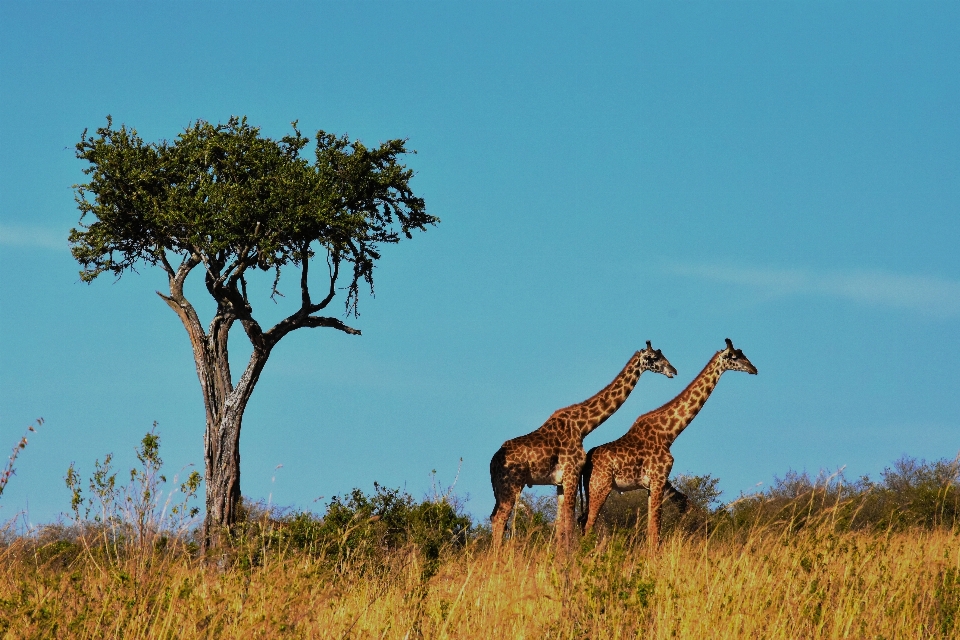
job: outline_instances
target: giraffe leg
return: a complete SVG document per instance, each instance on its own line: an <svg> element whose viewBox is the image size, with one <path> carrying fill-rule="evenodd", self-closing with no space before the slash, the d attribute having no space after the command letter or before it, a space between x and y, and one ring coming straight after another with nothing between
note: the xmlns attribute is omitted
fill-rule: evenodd
<svg viewBox="0 0 960 640"><path fill-rule="evenodd" d="M587 502L588 508L584 533L590 533L595 525L598 516L613 486L613 477L609 470L600 465L595 465L592 471L587 488Z"/></svg>
<svg viewBox="0 0 960 640"><path fill-rule="evenodd" d="M501 447L494 455L490 463L490 474L493 491L496 503L491 516L491 525L494 549L499 548L502 542L505 528L509 517L522 490L523 483L518 481L516 471L508 462L506 449Z"/></svg>
<svg viewBox="0 0 960 640"><path fill-rule="evenodd" d="M586 488L581 485L580 490L578 490L578 494L580 507L580 513L576 519L576 523L581 535L585 533L588 516L589 503L588 498L589 495Z"/></svg>
<svg viewBox="0 0 960 640"><path fill-rule="evenodd" d="M566 535L565 508L567 502L563 485L557 485L557 510L555 522L555 534L557 543L561 545Z"/></svg>
<svg viewBox="0 0 960 640"><path fill-rule="evenodd" d="M558 509L557 520L560 525L558 541L562 546L569 548L573 541L575 522L576 485L579 478L579 473L565 473L563 485L558 487Z"/></svg>
<svg viewBox="0 0 960 640"><path fill-rule="evenodd" d="M511 483L505 486L501 485L497 486L495 492L496 503L491 518L491 525L493 537L493 544L495 549L499 548L502 542L507 522L511 513L515 509L515 504L519 498L523 485Z"/></svg>
<svg viewBox="0 0 960 640"><path fill-rule="evenodd" d="M580 509L580 514L577 518L577 523L581 534L585 533L585 528L589 503L589 493L588 488L593 466L592 458L595 450L591 449L588 453L585 461L578 476L577 493Z"/></svg>
<svg viewBox="0 0 960 640"><path fill-rule="evenodd" d="M577 485L579 478L579 469L576 473L571 474L571 478L566 484L565 490L569 496L566 512L567 516L567 532L569 540L572 543L575 539L577 529L576 520L576 509Z"/></svg>
<svg viewBox="0 0 960 640"><path fill-rule="evenodd" d="M648 528L647 532L648 546L651 553L655 553L658 547L661 521L662 500L665 489L665 478L658 476L651 478L649 490L648 515Z"/></svg>

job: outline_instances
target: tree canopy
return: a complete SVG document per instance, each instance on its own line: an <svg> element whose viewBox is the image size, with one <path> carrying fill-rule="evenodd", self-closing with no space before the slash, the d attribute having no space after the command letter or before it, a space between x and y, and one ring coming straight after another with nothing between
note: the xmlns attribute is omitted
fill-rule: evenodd
<svg viewBox="0 0 960 640"><path fill-rule="evenodd" d="M352 266L345 303L347 312L356 314L359 282L363 280L373 289L373 269L382 243L393 243L439 221L425 212L424 200L414 195L408 184L414 172L396 161L407 152L405 140L390 140L374 148L318 130L313 163L300 155L309 142L293 122L293 133L278 140L266 138L244 118L233 117L225 124L214 125L199 119L171 142L144 143L135 129L115 128L109 116L106 125L77 143L77 157L91 164L84 170L91 180L74 188L81 215L80 229L71 230L72 253L82 266L81 279L89 282L105 272L120 276L141 262L174 271L169 254L204 265L208 290L217 299L231 299L239 308L248 305L244 272L251 267L275 271L274 292L282 269L291 264L304 269L319 248L326 251L332 286L320 303L311 302L304 273L302 293L311 313L325 307L335 293L333 287L343 262Z"/></svg>

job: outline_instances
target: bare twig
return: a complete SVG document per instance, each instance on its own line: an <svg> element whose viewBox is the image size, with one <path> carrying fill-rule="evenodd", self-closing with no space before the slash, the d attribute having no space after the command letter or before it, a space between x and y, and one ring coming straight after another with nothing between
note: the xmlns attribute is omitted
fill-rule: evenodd
<svg viewBox="0 0 960 640"><path fill-rule="evenodd" d="M2 495L4 489L11 476L15 474L14 464L19 454L26 446L28 442L27 435L31 432L35 432L37 427L41 426L44 422L43 418L38 418L35 425L30 425L27 430L13 449L9 457L7 466L0 475L0 495Z"/></svg>

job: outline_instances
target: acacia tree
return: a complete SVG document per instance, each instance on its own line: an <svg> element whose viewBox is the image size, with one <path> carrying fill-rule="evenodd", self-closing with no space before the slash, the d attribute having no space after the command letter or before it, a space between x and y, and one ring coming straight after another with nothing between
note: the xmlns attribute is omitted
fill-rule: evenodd
<svg viewBox="0 0 960 640"><path fill-rule="evenodd" d="M78 229L70 230L72 253L82 266L81 279L89 283L105 272L118 278L142 264L161 267L169 279L169 294L157 292L181 320L190 339L206 411L204 446L206 503L203 537L205 546L218 545L219 534L235 522L240 495L239 437L244 409L274 346L292 330L324 326L356 336L361 332L337 318L318 314L344 289L345 317L356 316L361 280L373 290L373 271L383 243L394 243L440 221L425 212L424 200L414 195L409 185L413 172L397 160L407 152L404 140L390 140L374 148L320 131L316 135L315 160L311 163L300 154L309 143L293 122L293 133L277 141L263 136L242 117L215 126L199 119L170 142L144 143L135 129L115 128L109 115L105 126L89 137L85 129L75 155L90 164L84 169L90 182L73 186L81 215ZM275 299L281 272L292 267L299 272L300 306L287 317L265 330L254 317L246 283L252 268L274 272L270 297ZM206 328L184 293L185 280L196 269L202 273L207 291L216 303L216 312ZM238 321L254 349L238 380L231 375L227 337ZM319 300L310 293L310 266L320 260L325 264Z"/></svg>

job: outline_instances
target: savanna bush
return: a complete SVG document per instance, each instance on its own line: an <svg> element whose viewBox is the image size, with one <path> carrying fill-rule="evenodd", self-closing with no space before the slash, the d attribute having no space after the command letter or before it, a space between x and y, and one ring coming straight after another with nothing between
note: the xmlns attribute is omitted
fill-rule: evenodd
<svg viewBox="0 0 960 640"><path fill-rule="evenodd" d="M670 533L679 529L690 533L710 531L712 522L722 505L719 499L721 492L718 487L719 479L708 474L701 476L680 474L671 479L672 485L687 497L688 505L685 513L681 513L675 504L666 500L663 505L662 526L664 533ZM608 531L621 530L645 531L647 521L649 492L643 490L620 493L614 491L610 493L599 515L598 521L600 528Z"/></svg>
<svg viewBox="0 0 960 640"><path fill-rule="evenodd" d="M902 531L911 528L957 528L960 524L960 464L955 460L942 459L930 462L904 457L882 471L879 482L863 476L854 481L848 480L841 470L832 474L822 472L817 476L790 471L764 491L753 495L744 495L715 512L714 526L727 529L742 529L758 525L780 525L795 530L828 519L836 530Z"/></svg>
<svg viewBox="0 0 960 640"><path fill-rule="evenodd" d="M237 525L227 539L232 545L218 560L230 559L242 568L261 565L268 554L309 554L343 570L374 566L387 555L402 548L414 548L425 562L425 572L435 571L443 554L460 548L478 534L458 497L449 490L418 501L406 492L375 483L372 494L359 489L332 498L322 514L286 509L243 498ZM167 481L160 452L160 437L155 423L135 451L139 466L129 470L129 483L119 481L112 453L97 461L86 483L73 462L64 478L70 494L70 519L41 527L19 545L45 561L72 562L83 550L93 561L117 564L134 553L142 556L144 550L198 556L197 508L193 504L203 478L194 470L173 491L163 491Z"/></svg>
<svg viewBox="0 0 960 640"><path fill-rule="evenodd" d="M727 503L721 502L717 479L711 476L679 475L671 479L674 486L688 497L689 509L683 514L669 501L664 501L662 525L665 535L679 530L689 534L730 535L752 530L757 526L787 528L795 531L827 520L835 530L901 531L912 528L960 528L960 460L941 459L930 462L905 456L882 471L880 480L874 482L867 475L851 481L840 471L830 474L823 472L813 477L805 472L789 471L761 492L742 495ZM647 520L648 492L640 490L620 494L612 491L600 513L599 524L608 531L631 530L642 536Z"/></svg>
<svg viewBox="0 0 960 640"><path fill-rule="evenodd" d="M368 494L357 488L346 494L333 497L322 515L304 511L288 511L245 500L242 505L240 522L234 539L241 546L284 552L297 551L325 557L333 561L374 559L409 545L414 546L429 563L435 564L444 552L461 548L472 534L473 524L469 516L463 513L461 504L452 494L440 495L417 502L409 493L374 483L374 491Z"/></svg>

